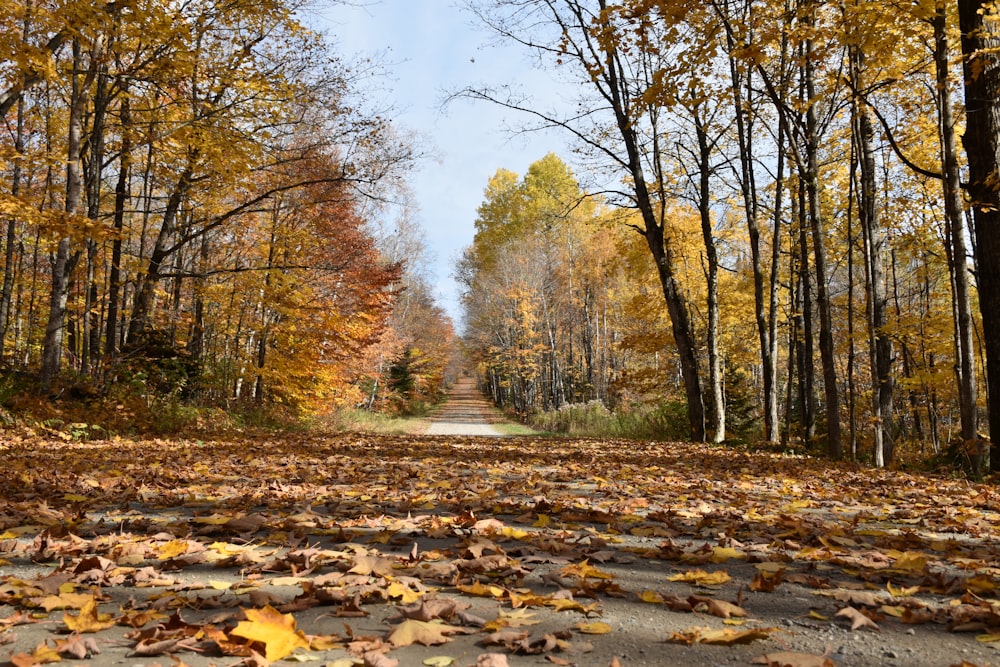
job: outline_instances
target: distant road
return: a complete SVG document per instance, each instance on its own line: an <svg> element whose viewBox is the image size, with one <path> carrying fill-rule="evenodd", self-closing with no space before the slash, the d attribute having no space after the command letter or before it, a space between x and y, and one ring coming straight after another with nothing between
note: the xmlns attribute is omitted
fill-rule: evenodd
<svg viewBox="0 0 1000 667"><path fill-rule="evenodd" d="M449 394L448 400L434 417L426 433L430 435L493 436L505 436L489 423L491 415L495 414L487 399L478 391L474 378L461 377L455 384Z"/></svg>

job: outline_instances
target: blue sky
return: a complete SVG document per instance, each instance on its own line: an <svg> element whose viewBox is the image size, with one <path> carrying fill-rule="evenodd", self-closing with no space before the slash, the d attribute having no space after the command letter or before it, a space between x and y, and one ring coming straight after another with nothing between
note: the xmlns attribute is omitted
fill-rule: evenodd
<svg viewBox="0 0 1000 667"><path fill-rule="evenodd" d="M570 153L564 137L556 133L512 135L507 128L529 120L486 103L457 100L441 109L446 93L477 84L514 84L530 96L552 100L556 87L546 73L532 69L522 49L497 45L491 34L473 24L473 17L448 0L382 0L325 7L316 27L328 33L340 54L346 58L381 53L389 75L381 85L387 100L395 106L398 126L420 134L437 157L424 161L408 179L419 208L415 216L424 230L432 264L428 271L437 288L439 301L459 324L458 290L451 276L455 260L473 238L476 212L489 178L501 167L523 175L531 163L552 151L569 161Z"/></svg>

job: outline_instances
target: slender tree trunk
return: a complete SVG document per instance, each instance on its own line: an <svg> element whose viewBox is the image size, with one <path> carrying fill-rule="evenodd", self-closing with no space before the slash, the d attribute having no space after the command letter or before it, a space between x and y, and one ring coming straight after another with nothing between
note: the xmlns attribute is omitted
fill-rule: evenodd
<svg viewBox="0 0 1000 667"><path fill-rule="evenodd" d="M815 262L817 305L820 322L819 344L823 371L827 429L827 451L831 458L838 459L842 457L842 450L838 392L833 331L831 302L829 296L827 262L825 248L825 236L820 201L819 160L819 127L815 100L814 73L814 57L812 41L807 39L804 73L807 97L810 102L806 112L806 188Z"/></svg>
<svg viewBox="0 0 1000 667"><path fill-rule="evenodd" d="M96 223L100 215L101 180L105 150L105 119L109 102L108 77L105 65L101 65L94 98L94 110L89 145L89 153L86 163L85 183L87 200L87 217ZM100 355L100 310L97 304L99 291L96 279L98 256L97 242L89 238L86 243L86 281L84 286L85 304L83 317L84 333L81 361L82 373L92 374L96 366L96 361Z"/></svg>
<svg viewBox="0 0 1000 667"><path fill-rule="evenodd" d="M47 391L60 370L70 275L79 257L79 252L71 255L71 239L67 236L58 241L52 265L52 273L48 315L43 344L39 377L42 389ZM71 217L78 214L82 202L83 184L81 158L84 111L87 99L85 82L81 81L82 61L82 50L78 39L73 40L73 62L74 72L72 76L71 101L69 110L65 200L64 211Z"/></svg>
<svg viewBox="0 0 1000 667"><path fill-rule="evenodd" d="M817 404L815 373L815 349L813 293L810 269L809 237L804 185L804 175L800 174L799 190L798 233L798 304L801 314L800 338L796 339L799 350L797 355L799 391L800 415L803 440L809 444L816 438Z"/></svg>
<svg viewBox="0 0 1000 667"><path fill-rule="evenodd" d="M953 269L954 301L956 312L956 334L958 341L959 363L955 366L959 390L961 436L967 447L973 447L978 438L977 385L969 273L967 264L969 255L964 219L953 103L953 87L949 69L950 49L946 30L947 18L946 0L936 0L934 17L935 63L939 107L945 210Z"/></svg>
<svg viewBox="0 0 1000 667"><path fill-rule="evenodd" d="M120 114L122 127L119 160L119 171L116 185L113 218L113 227L114 231L108 281L106 336L105 343L105 355L109 358L114 358L118 348L118 324L122 275L122 257L125 210L130 199L131 145L131 111L128 93L128 81L123 77L119 84L122 94Z"/></svg>
<svg viewBox="0 0 1000 667"><path fill-rule="evenodd" d="M707 129L701 118L695 113L694 121L698 145L699 172L698 193L698 205L703 241L706 255L707 321L707 336L710 392L712 400L712 442L717 444L723 442L726 436L726 409L723 387L719 338L718 260L711 220L711 203L710 199L711 151Z"/></svg>
<svg viewBox="0 0 1000 667"><path fill-rule="evenodd" d="M146 328L150 326L154 293L156 285L159 281L163 263L170 254L169 241L174 234L177 217L190 185L191 173L188 169L184 171L179 178L167 203L159 231L145 271L141 276L128 329L128 337L130 341L138 340Z"/></svg>
<svg viewBox="0 0 1000 667"><path fill-rule="evenodd" d="M4 257L4 269L2 289L0 293L0 359L3 355L7 331L9 326L15 270L15 249L17 238L17 222L15 216L10 216L7 222ZM19 157L24 151L24 133L25 127L23 95L18 95L14 148L15 152ZM12 169L11 195L16 199L20 194L21 178L22 174L21 159L14 159Z"/></svg>
<svg viewBox="0 0 1000 667"><path fill-rule="evenodd" d="M866 309L873 394L872 398L874 462L878 468L891 464L893 447L892 434L893 388L892 367L892 342L886 330L888 298L884 265L887 248L887 234L880 222L875 200L877 191L874 139L874 132L870 113L858 98L853 101L854 113L854 133L860 171L859 216L865 247ZM861 89L860 74L864 65L864 54L858 47L851 47L851 70L854 90Z"/></svg>
<svg viewBox="0 0 1000 667"><path fill-rule="evenodd" d="M969 181L968 192L974 213L980 307L983 323L987 376L987 394L991 440L990 469L1000 471L1000 390L1000 191L997 186L1000 176L1000 102L996 92L1000 87L1000 23L994 3L988 0L958 0L958 4L964 64L966 110L966 130L963 140L969 164Z"/></svg>

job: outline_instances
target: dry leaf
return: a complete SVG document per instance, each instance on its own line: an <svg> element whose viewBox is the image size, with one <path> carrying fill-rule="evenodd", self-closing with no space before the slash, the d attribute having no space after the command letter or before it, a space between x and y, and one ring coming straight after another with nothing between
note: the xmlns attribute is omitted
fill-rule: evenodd
<svg viewBox="0 0 1000 667"><path fill-rule="evenodd" d="M848 618L851 622L851 630L856 630L863 627L869 627L876 630L880 629L878 625L871 619L860 611L852 607L847 607L837 612L834 616Z"/></svg>
<svg viewBox="0 0 1000 667"><path fill-rule="evenodd" d="M609 624L602 622L592 622L588 623L580 623L574 626L575 629L584 634L606 634L611 632L612 628Z"/></svg>
<svg viewBox="0 0 1000 667"><path fill-rule="evenodd" d="M696 569L669 576L667 579L672 582L685 582L708 586L722 585L732 580L730 576L724 569L710 573L700 569Z"/></svg>
<svg viewBox="0 0 1000 667"><path fill-rule="evenodd" d="M304 633L296 629L296 622L293 616L283 614L272 607L267 606L260 610L252 609L243 610L248 620L241 622L229 634L253 642L263 644L265 648L265 658L269 661L279 660L291 654L298 648L309 648L309 642Z"/></svg>
<svg viewBox="0 0 1000 667"><path fill-rule="evenodd" d="M729 646L749 643L756 640L767 639L777 628L754 628L741 630L727 629L714 629L703 627L693 627L682 631L673 633L666 641L670 642L690 645L695 644L707 644Z"/></svg>
<svg viewBox="0 0 1000 667"><path fill-rule="evenodd" d="M105 613L99 613L96 599L92 597L82 607L78 615L73 615L66 611L63 615L63 622L72 632L83 633L95 633L112 627L116 624L113 615Z"/></svg>
<svg viewBox="0 0 1000 667"><path fill-rule="evenodd" d="M396 648L417 643L427 646L439 645L451 641L447 635L466 632L464 628L437 622L430 622L408 619L391 631L386 640Z"/></svg>

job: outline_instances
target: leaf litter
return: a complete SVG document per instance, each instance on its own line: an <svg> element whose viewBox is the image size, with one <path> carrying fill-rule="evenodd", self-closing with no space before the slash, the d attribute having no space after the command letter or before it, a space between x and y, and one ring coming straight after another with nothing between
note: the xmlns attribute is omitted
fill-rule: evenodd
<svg viewBox="0 0 1000 667"><path fill-rule="evenodd" d="M7 473L0 485L0 658L20 667L123 654L182 665L264 665L281 660L380 666L407 664L504 665L543 657L549 664L716 664L720 650L747 664L827 665L871 664L873 648L901 664L988 664L1000 639L999 495L990 485L761 453L676 443L344 435L284 435L280 440L249 434L243 441L127 440L75 443L21 433L0 445ZM637 626L647 628L640 645L632 638ZM938 653L921 662L931 643ZM902 655L908 642L920 649Z"/></svg>

